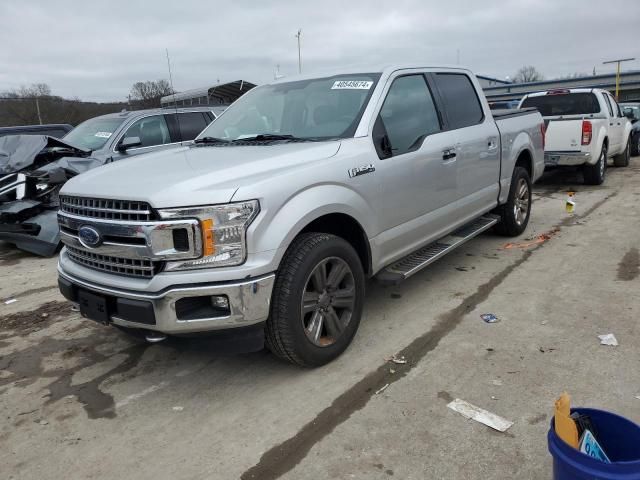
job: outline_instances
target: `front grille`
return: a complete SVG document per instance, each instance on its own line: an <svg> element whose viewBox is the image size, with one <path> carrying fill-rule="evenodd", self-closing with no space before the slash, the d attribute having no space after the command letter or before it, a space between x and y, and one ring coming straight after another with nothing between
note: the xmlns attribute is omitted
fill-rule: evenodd
<svg viewBox="0 0 640 480"><path fill-rule="evenodd" d="M67 213L80 216L99 219L133 221L148 221L152 220L152 210L149 204L145 202L91 198L86 197L60 196L60 210Z"/></svg>
<svg viewBox="0 0 640 480"><path fill-rule="evenodd" d="M69 246L66 246L67 254L71 260L86 267L98 270L121 275L143 278L151 278L160 270L162 263L144 259L131 259L102 255Z"/></svg>

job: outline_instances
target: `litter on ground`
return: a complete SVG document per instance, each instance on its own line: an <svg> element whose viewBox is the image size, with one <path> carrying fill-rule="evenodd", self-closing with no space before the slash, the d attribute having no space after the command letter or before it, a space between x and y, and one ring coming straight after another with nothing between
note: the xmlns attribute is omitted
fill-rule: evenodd
<svg viewBox="0 0 640 480"><path fill-rule="evenodd" d="M374 393L377 395L381 393L388 387L389 387L389 385L388 383L386 384Z"/></svg>
<svg viewBox="0 0 640 480"><path fill-rule="evenodd" d="M480 317L487 323L496 323L500 321L498 317L494 314L490 313L485 313L487 314L481 314Z"/></svg>
<svg viewBox="0 0 640 480"><path fill-rule="evenodd" d="M617 340L614 334L610 333L611 334L598 335L599 340L600 338L600 343L601 345L612 346L617 346L619 345Z"/></svg>
<svg viewBox="0 0 640 480"><path fill-rule="evenodd" d="M472 419L489 427L501 432L504 432L512 426L514 423L497 415L460 399L455 399L447 405L447 407L469 419Z"/></svg>
<svg viewBox="0 0 640 480"><path fill-rule="evenodd" d="M559 232L559 228L556 228L541 234L536 237L530 241L521 242L517 243L508 243L503 245L502 249L524 248L528 248L537 245L541 244L549 240Z"/></svg>
<svg viewBox="0 0 640 480"><path fill-rule="evenodd" d="M7 305L17 302L17 299L13 298L11 299L9 299L4 302L5 305Z"/></svg>

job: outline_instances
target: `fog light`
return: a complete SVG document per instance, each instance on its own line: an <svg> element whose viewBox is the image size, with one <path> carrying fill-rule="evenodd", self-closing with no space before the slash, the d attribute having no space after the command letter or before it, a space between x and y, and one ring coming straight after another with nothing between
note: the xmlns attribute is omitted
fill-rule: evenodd
<svg viewBox="0 0 640 480"><path fill-rule="evenodd" d="M211 302L213 307L225 310L229 310L229 301L227 296L226 295L223 295L219 296L212 296L211 298Z"/></svg>

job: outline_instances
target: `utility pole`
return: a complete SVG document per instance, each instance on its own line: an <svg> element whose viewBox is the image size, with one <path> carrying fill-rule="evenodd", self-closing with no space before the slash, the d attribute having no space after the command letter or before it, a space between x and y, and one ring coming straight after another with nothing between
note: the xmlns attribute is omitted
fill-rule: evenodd
<svg viewBox="0 0 640 480"><path fill-rule="evenodd" d="M36 103L37 115L38 116L39 124L41 125L43 124L42 120L41 115L39 104L39 99L37 95L35 99Z"/></svg>
<svg viewBox="0 0 640 480"><path fill-rule="evenodd" d="M301 61L301 39L302 31L300 28L295 36L297 38L298 52L298 68L300 74L302 70Z"/></svg>
<svg viewBox="0 0 640 480"><path fill-rule="evenodd" d="M636 59L634 58L625 58L623 59L619 59L607 61L603 62L603 64L610 64L615 63L617 64L616 77L616 83L615 98L617 102L619 99L619 95L620 73L620 64L623 62L632 61Z"/></svg>

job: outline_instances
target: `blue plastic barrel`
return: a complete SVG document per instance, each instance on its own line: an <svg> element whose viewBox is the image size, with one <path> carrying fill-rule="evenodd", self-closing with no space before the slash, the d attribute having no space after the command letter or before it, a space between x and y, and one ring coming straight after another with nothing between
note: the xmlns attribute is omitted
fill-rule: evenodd
<svg viewBox="0 0 640 480"><path fill-rule="evenodd" d="M605 463L591 457L568 445L556 435L553 417L551 421L551 427L548 433L548 447L553 459L553 480L640 480L640 426L625 418L615 414L601 410L585 408L576 408L571 411L589 415L596 432L598 442L612 463Z"/></svg>

